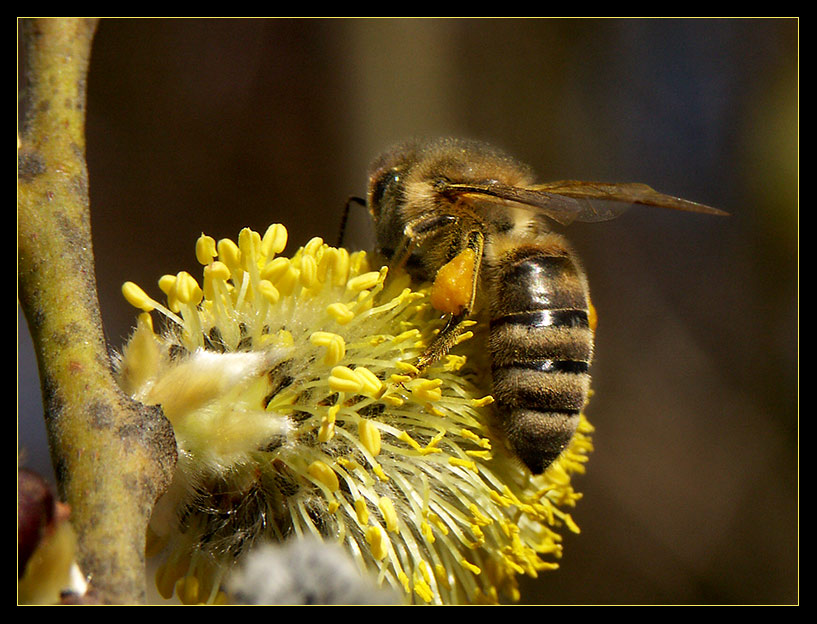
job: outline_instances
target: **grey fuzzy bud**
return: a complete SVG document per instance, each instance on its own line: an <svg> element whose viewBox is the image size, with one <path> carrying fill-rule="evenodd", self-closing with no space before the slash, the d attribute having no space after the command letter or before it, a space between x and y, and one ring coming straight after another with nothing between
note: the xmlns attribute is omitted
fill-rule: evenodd
<svg viewBox="0 0 817 624"><path fill-rule="evenodd" d="M349 555L337 544L322 542L316 539L293 539L282 544L262 544L255 547L242 564L231 576L227 585L228 592L233 602L240 604L293 605L326 605L401 604L401 599L394 590L378 587L373 578L361 573Z"/></svg>

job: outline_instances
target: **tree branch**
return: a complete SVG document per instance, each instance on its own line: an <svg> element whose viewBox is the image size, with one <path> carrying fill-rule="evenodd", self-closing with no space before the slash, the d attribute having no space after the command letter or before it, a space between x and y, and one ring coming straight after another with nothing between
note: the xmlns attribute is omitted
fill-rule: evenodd
<svg viewBox="0 0 817 624"><path fill-rule="evenodd" d="M18 149L18 295L33 338L39 366L49 440L61 498L69 504L79 546L78 563L90 580L95 599L110 603L129 603L145 601L144 557L145 531L154 503L168 485L177 455L172 429L159 408L149 408L133 402L120 391L112 375L99 312L91 238L85 144L86 77L96 20L81 19L38 19L24 22L26 113Z"/></svg>

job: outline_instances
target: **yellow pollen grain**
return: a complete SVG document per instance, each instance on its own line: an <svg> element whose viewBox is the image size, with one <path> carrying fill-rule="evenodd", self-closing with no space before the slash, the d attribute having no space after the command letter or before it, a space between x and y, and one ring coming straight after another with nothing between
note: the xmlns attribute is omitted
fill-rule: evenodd
<svg viewBox="0 0 817 624"><path fill-rule="evenodd" d="M388 555L389 539L379 526L373 525L366 530L366 539L370 546L372 554L376 560L381 561Z"/></svg>
<svg viewBox="0 0 817 624"><path fill-rule="evenodd" d="M394 533L398 532L398 524L397 515L392 500L385 496L380 498L378 506L383 516L388 531Z"/></svg>
<svg viewBox="0 0 817 624"><path fill-rule="evenodd" d="M199 263L205 266L210 264L217 254L216 243L213 238L202 233L196 243L195 252L196 257Z"/></svg>
<svg viewBox="0 0 817 624"><path fill-rule="evenodd" d="M310 464L307 470L308 474L325 486L332 492L339 490L339 483L337 475L332 468L322 461L316 460Z"/></svg>
<svg viewBox="0 0 817 624"><path fill-rule="evenodd" d="M372 456L376 456L380 453L381 447L381 436L378 428L369 420L361 420L358 425L358 435L362 443Z"/></svg>
<svg viewBox="0 0 817 624"><path fill-rule="evenodd" d="M133 282L127 281L122 286L122 293L128 303L144 312L149 312L155 309L157 303L149 297L138 285Z"/></svg>

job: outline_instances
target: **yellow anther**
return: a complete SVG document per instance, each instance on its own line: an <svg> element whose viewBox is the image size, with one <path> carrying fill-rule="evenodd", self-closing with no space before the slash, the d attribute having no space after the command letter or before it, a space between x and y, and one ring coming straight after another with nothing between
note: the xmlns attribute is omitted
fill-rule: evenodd
<svg viewBox="0 0 817 624"><path fill-rule="evenodd" d="M409 389L411 391L413 399L419 402L432 402L439 401L442 397L442 380L438 379L417 379L414 383L410 384Z"/></svg>
<svg viewBox="0 0 817 624"><path fill-rule="evenodd" d="M362 526L366 526L369 521L369 514L367 505L365 499L361 498L357 498L354 502L355 510L358 522Z"/></svg>
<svg viewBox="0 0 817 624"><path fill-rule="evenodd" d="M225 281L231 278L231 273L227 265L220 261L215 261L205 267L204 272L209 275L214 279Z"/></svg>
<svg viewBox="0 0 817 624"><path fill-rule="evenodd" d="M368 272L352 278L347 281L347 289L351 291L358 292L370 289L377 285L381 278L380 272Z"/></svg>
<svg viewBox="0 0 817 624"><path fill-rule="evenodd" d="M381 447L381 436L379 430L372 421L363 419L358 423L358 434L361 442L372 456L376 456L380 453Z"/></svg>
<svg viewBox="0 0 817 624"><path fill-rule="evenodd" d="M311 288L318 282L317 275L317 271L318 267L316 259L313 255L305 255L301 258L300 271L300 280L302 285L307 288Z"/></svg>
<svg viewBox="0 0 817 624"><path fill-rule="evenodd" d="M389 541L385 533L381 530L379 526L373 525L366 530L366 539L370 546L372 554L376 560L382 560L388 555Z"/></svg>
<svg viewBox="0 0 817 624"><path fill-rule="evenodd" d="M346 283L350 269L350 257L348 251L342 248L337 250L332 267L333 275L333 285L337 286L341 286Z"/></svg>
<svg viewBox="0 0 817 624"><path fill-rule="evenodd" d="M205 266L210 264L217 254L216 243L213 238L202 233L196 243L195 250L196 257L199 263Z"/></svg>
<svg viewBox="0 0 817 624"><path fill-rule="evenodd" d="M195 279L189 273L182 271L177 274L174 289L175 297L182 303L196 305L201 301L202 295L202 291Z"/></svg>
<svg viewBox="0 0 817 624"><path fill-rule="evenodd" d="M251 229L245 227L240 231L238 239L238 245L241 252L241 258L245 269L249 270L253 263L257 263L261 247L261 238L259 234Z"/></svg>
<svg viewBox="0 0 817 624"><path fill-rule="evenodd" d="M411 588L410 583L410 578L406 575L404 571L400 570L398 574L398 579L406 593L409 593Z"/></svg>
<svg viewBox="0 0 817 624"><path fill-rule="evenodd" d="M409 373L413 375L418 375L420 372L418 368L409 362L405 361L396 361L396 367L401 370Z"/></svg>
<svg viewBox="0 0 817 624"><path fill-rule="evenodd" d="M170 275L166 274L161 277L158 281L158 285L160 289L165 295L170 296L174 291L177 278L178 277L174 275Z"/></svg>
<svg viewBox="0 0 817 624"><path fill-rule="evenodd" d="M418 568L426 582L429 583L431 582L431 576L428 564L425 560L421 560L418 565Z"/></svg>
<svg viewBox="0 0 817 624"><path fill-rule="evenodd" d="M448 459L448 463L453 466L457 466L466 468L476 473L479 472L475 462L455 457L451 457Z"/></svg>
<svg viewBox="0 0 817 624"><path fill-rule="evenodd" d="M344 366L337 366L332 369L328 382L330 387L335 392L345 392L357 394L363 389L363 382L359 376L352 370Z"/></svg>
<svg viewBox="0 0 817 624"><path fill-rule="evenodd" d="M138 285L133 282L127 281L122 286L122 293L128 303L133 306L140 309L144 312L149 312L155 309L157 303L149 297Z"/></svg>
<svg viewBox="0 0 817 624"><path fill-rule="evenodd" d="M330 514L333 514L339 509L340 505L337 500L332 500L329 504L327 508L327 509Z"/></svg>
<svg viewBox="0 0 817 624"><path fill-rule="evenodd" d="M398 532L397 515L392 500L387 497L381 497L379 501L378 506L383 516L388 532Z"/></svg>
<svg viewBox="0 0 817 624"><path fill-rule="evenodd" d="M197 577L193 576L187 576L178 580L176 584L176 593L183 605L193 605L201 603L202 601L200 594L200 583Z"/></svg>
<svg viewBox="0 0 817 624"><path fill-rule="evenodd" d="M274 283L281 293L287 296L291 295L298 282L300 273L299 269L297 269L290 263L285 272Z"/></svg>
<svg viewBox="0 0 817 624"><path fill-rule="evenodd" d="M420 334L419 330L415 329L411 329L403 332L399 334L393 338L393 343L397 344L406 340L411 339L416 339ZM415 370L417 368L412 366Z"/></svg>
<svg viewBox="0 0 817 624"><path fill-rule="evenodd" d="M380 397L380 399L382 402L387 404L393 407L398 407L403 406L405 402L401 397L393 394L386 394Z"/></svg>
<svg viewBox="0 0 817 624"><path fill-rule="evenodd" d="M354 318L355 314L346 304L338 302L331 304L327 307L327 313L335 319L339 324L344 325L350 322Z"/></svg>
<svg viewBox="0 0 817 624"><path fill-rule="evenodd" d="M424 602L429 603L433 600L434 595L430 587L427 582L421 579L416 579L414 586L414 591Z"/></svg>
<svg viewBox="0 0 817 624"><path fill-rule="evenodd" d="M406 432L404 431L400 431L402 432L398 435L398 439L405 442L412 448L417 451L421 451L423 447Z"/></svg>
<svg viewBox="0 0 817 624"><path fill-rule="evenodd" d="M280 299L280 294L277 288L268 280L260 280L258 286L259 293L271 304L276 304Z"/></svg>
<svg viewBox="0 0 817 624"><path fill-rule="evenodd" d="M304 255L317 256L318 252L324 243L323 239L319 237L314 237L308 241L304 247L303 251Z"/></svg>
<svg viewBox="0 0 817 624"><path fill-rule="evenodd" d="M260 272L260 277L274 283L277 281L289 270L291 263L290 259L285 257L278 257L265 265Z"/></svg>
<svg viewBox="0 0 817 624"><path fill-rule="evenodd" d="M492 523L493 521L491 518L482 513L475 503L470 503L468 507L475 519L475 523L482 526L486 526Z"/></svg>
<svg viewBox="0 0 817 624"><path fill-rule="evenodd" d="M323 362L327 365L335 365L342 361L345 356L345 341L342 336L329 332L314 332L310 337L310 341L313 345L326 348L326 352Z"/></svg>
<svg viewBox="0 0 817 624"><path fill-rule="evenodd" d="M466 362L466 357L464 356L449 354L446 359L446 364L445 362L444 368L446 371L453 372L460 370L464 366Z"/></svg>
<svg viewBox="0 0 817 624"><path fill-rule="evenodd" d="M477 566L471 563L464 559L460 560L462 567L472 572L473 574L478 575L481 573L481 569Z"/></svg>
<svg viewBox="0 0 817 624"><path fill-rule="evenodd" d="M329 420L328 418L324 417L319 428L318 433L318 441L322 443L329 441L334 436L335 428L335 424L334 420Z"/></svg>
<svg viewBox="0 0 817 624"><path fill-rule="evenodd" d="M445 567L441 564L435 564L435 577L438 583L446 589L450 589L450 584L448 580L448 573Z"/></svg>
<svg viewBox="0 0 817 624"><path fill-rule="evenodd" d="M339 481L336 473L332 468L322 461L316 460L310 464L307 470L308 474L321 483L331 492L336 492L339 488Z"/></svg>
<svg viewBox="0 0 817 624"><path fill-rule="evenodd" d="M231 239L225 238L217 242L217 249L219 260L228 266L232 273L240 268L241 254L238 246Z"/></svg>
<svg viewBox="0 0 817 624"><path fill-rule="evenodd" d="M287 245L288 233L285 227L281 224L274 224L268 227L262 239L262 253L268 258L275 254L281 253Z"/></svg>
<svg viewBox="0 0 817 624"><path fill-rule="evenodd" d="M362 394L374 398L378 398L383 389L383 382L367 368L360 366L355 369L356 374L363 382Z"/></svg>
<svg viewBox="0 0 817 624"><path fill-rule="evenodd" d="M494 400L493 396L489 395L479 399L471 399L471 405L478 408L486 406L492 404Z"/></svg>

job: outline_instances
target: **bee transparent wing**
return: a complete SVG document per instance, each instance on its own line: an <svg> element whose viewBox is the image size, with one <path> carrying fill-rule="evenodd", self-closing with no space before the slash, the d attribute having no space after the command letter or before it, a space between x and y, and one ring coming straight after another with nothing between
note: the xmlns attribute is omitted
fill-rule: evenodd
<svg viewBox="0 0 817 624"><path fill-rule="evenodd" d="M530 188L534 190L576 199L597 200L615 203L645 205L683 211L722 216L729 216L726 212L703 204L660 193L646 184L636 183L607 183L576 181L570 180L540 184Z"/></svg>
<svg viewBox="0 0 817 624"><path fill-rule="evenodd" d="M561 224L566 225L574 221L589 222L606 221L617 217L634 204L653 206L685 211L724 216L728 213L705 205L660 193L645 184L635 183L620 183L616 184L578 181L559 181L527 187L517 187L498 183L482 184L460 184L444 182L438 185L437 190L443 194L451 196L468 195L478 195L484 198L494 198L517 203L541 210L546 215Z"/></svg>

